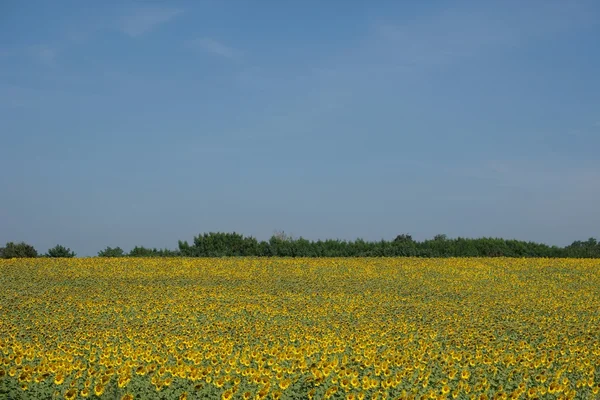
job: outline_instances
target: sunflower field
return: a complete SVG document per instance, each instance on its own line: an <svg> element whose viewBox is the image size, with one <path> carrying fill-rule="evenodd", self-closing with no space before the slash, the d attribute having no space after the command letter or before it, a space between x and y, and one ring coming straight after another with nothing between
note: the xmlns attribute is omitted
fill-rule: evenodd
<svg viewBox="0 0 600 400"><path fill-rule="evenodd" d="M459 258L437 259L397 258L350 259L346 258L212 258L200 259L176 258L91 258L87 259L22 259L0 260L0 399L353 399L600 399L600 294L600 260L562 259Z"/></svg>

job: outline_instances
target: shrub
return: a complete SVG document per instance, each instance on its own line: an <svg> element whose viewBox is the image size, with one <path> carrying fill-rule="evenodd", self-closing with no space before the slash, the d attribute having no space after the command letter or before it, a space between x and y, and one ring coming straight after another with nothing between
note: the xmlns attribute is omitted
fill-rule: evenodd
<svg viewBox="0 0 600 400"><path fill-rule="evenodd" d="M98 256L101 257L124 257L125 255L124 250L119 247L114 248L108 247L107 248L99 252L98 251Z"/></svg>
<svg viewBox="0 0 600 400"><path fill-rule="evenodd" d="M76 256L75 252L71 251L72 250L61 245L56 245L56 246L48 250L45 256L47 257L58 258L72 258Z"/></svg>
<svg viewBox="0 0 600 400"><path fill-rule="evenodd" d="M0 248L0 258L34 258L38 256L38 254L34 247L24 242L16 243L12 242L8 242L4 248Z"/></svg>

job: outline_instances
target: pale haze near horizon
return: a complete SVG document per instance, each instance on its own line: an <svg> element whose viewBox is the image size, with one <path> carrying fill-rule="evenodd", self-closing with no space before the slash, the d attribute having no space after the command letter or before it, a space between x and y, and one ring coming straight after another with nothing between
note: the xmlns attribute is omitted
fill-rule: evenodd
<svg viewBox="0 0 600 400"><path fill-rule="evenodd" d="M442 232L450 237L504 237L562 245L600 235L600 78L600 3L593 1L506 1L364 2L355 1L257 2L228 1L186 2L4 2L0 3L0 124L2 183L0 191L0 246L9 241L32 243L40 253L59 243L83 256L93 255L107 246L176 248L178 239L190 241L197 234L210 231L235 232L266 239L278 230L310 239L328 238L377 240L408 232L421 241Z"/></svg>

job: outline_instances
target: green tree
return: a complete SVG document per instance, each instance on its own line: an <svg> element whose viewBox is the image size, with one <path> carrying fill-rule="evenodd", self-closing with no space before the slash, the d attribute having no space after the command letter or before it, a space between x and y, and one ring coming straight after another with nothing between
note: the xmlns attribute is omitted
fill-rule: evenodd
<svg viewBox="0 0 600 400"><path fill-rule="evenodd" d="M133 257L154 257L158 255L158 250L156 249L152 249L146 248L142 246L136 246L129 252L128 256Z"/></svg>
<svg viewBox="0 0 600 400"><path fill-rule="evenodd" d="M108 247L107 248L99 252L98 251L98 256L101 257L124 257L125 255L124 250L119 247L114 248Z"/></svg>
<svg viewBox="0 0 600 400"><path fill-rule="evenodd" d="M34 258L38 256L38 254L34 247L24 242L16 243L12 242L8 242L4 248L0 248L0 258Z"/></svg>
<svg viewBox="0 0 600 400"><path fill-rule="evenodd" d="M58 258L72 258L76 256L76 253L70 250L72 249L68 248L67 248L61 245L56 245L56 246L48 250L45 256L47 257Z"/></svg>
<svg viewBox="0 0 600 400"><path fill-rule="evenodd" d="M395 237L394 242L401 243L414 243L414 241L411 235L407 234L400 234Z"/></svg>

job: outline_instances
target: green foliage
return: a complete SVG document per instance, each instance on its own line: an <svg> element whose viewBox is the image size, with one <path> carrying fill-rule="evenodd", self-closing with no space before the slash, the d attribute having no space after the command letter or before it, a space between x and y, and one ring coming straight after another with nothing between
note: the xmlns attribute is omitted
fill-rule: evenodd
<svg viewBox="0 0 600 400"><path fill-rule="evenodd" d="M59 258L71 258L76 256L75 252L71 251L72 250L61 245L56 245L56 246L48 250L46 254L45 255L46 257Z"/></svg>
<svg viewBox="0 0 600 400"><path fill-rule="evenodd" d="M193 257L214 257L259 255L259 243L254 237L244 237L243 235L235 233L220 233L210 232L195 237L192 247L186 242L179 241L179 251L182 256Z"/></svg>
<svg viewBox="0 0 600 400"><path fill-rule="evenodd" d="M113 248L109 247L105 247L107 248L103 250L98 253L99 258L100 257L124 257L125 255L124 250L119 247Z"/></svg>
<svg viewBox="0 0 600 400"><path fill-rule="evenodd" d="M594 238L589 238L586 242L577 241L573 242L570 246L567 246L565 250L566 250L569 257L586 258L595 258L600 257L600 243Z"/></svg>
<svg viewBox="0 0 600 400"><path fill-rule="evenodd" d="M575 242L571 245L563 248L538 243L496 238L449 238L443 234L436 235L433 239L417 242L408 234L400 234L392 241L383 240L375 242L369 242L359 239L352 241L336 240L332 239L311 241L301 237L297 239L278 231L267 241L261 241L235 233L216 233L212 232L197 236L191 245L186 241L179 241L179 255L190 257L215 257L238 256L275 257L549 257L600 257L600 245L594 238L584 242Z"/></svg>
<svg viewBox="0 0 600 400"><path fill-rule="evenodd" d="M180 255L178 251L173 251L168 249L146 248L142 246L135 246L128 254L129 257L174 257Z"/></svg>
<svg viewBox="0 0 600 400"><path fill-rule="evenodd" d="M8 242L4 248L0 248L0 258L7 258L5 259L14 258L34 258L38 256L38 254L34 247L24 242L16 243L12 242Z"/></svg>
<svg viewBox="0 0 600 400"><path fill-rule="evenodd" d="M411 235L407 234L399 234L394 240L394 242L399 243L414 243L414 241Z"/></svg>

